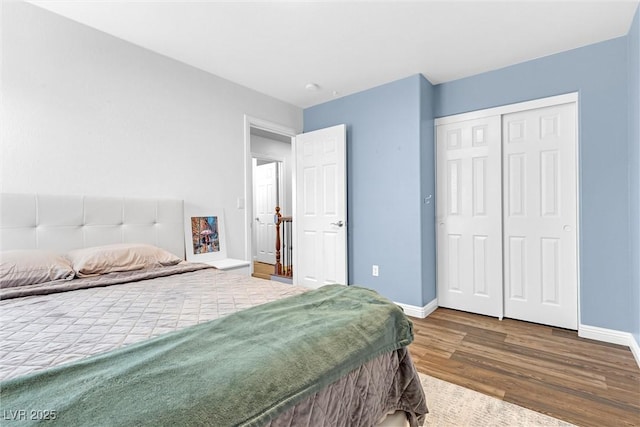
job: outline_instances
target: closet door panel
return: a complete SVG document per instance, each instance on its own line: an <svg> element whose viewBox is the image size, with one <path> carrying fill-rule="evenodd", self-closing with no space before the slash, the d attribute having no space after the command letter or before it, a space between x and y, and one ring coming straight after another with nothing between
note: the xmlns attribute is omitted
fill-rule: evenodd
<svg viewBox="0 0 640 427"><path fill-rule="evenodd" d="M442 306L498 317L502 316L502 294L501 177L501 125L499 116L437 126L436 144L437 170L436 212L438 257L437 268L438 304Z"/></svg>
<svg viewBox="0 0 640 427"><path fill-rule="evenodd" d="M577 245L576 236L577 212L575 103L572 103L503 115L503 159L506 166L503 185L504 221L504 244L505 316L540 323L573 329L577 329Z"/></svg>

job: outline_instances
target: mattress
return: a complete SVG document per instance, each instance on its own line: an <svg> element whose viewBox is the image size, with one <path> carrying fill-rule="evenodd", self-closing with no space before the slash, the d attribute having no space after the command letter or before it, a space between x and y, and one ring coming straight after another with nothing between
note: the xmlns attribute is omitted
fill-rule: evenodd
<svg viewBox="0 0 640 427"><path fill-rule="evenodd" d="M247 308L306 292L306 288L241 276L186 263L168 268L166 272L134 273L116 273L95 278L78 279L58 286L55 293L11 298L0 301L0 321L3 326L0 332L0 380L7 380L119 348L173 331L213 320ZM341 378L333 384L300 401L271 421L269 425L374 425L383 414L393 410L407 411L412 425L420 424L427 410L419 380L405 347L375 358Z"/></svg>

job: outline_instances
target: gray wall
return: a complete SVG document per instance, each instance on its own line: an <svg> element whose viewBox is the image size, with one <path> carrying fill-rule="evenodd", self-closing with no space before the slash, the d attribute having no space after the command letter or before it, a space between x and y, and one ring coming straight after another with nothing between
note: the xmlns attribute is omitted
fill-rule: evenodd
<svg viewBox="0 0 640 427"><path fill-rule="evenodd" d="M0 186L3 192L35 192L59 194L93 194L119 196L175 197L185 199L185 205L201 211L225 211L227 252L230 257L241 258L245 255L244 210L237 209L237 199L244 196L244 114L300 130L303 110L121 40L23 2L2 2L2 83Z"/></svg>
<svg viewBox="0 0 640 427"><path fill-rule="evenodd" d="M283 167L284 183L283 187L285 195L281 195L281 204L283 209L281 213L286 216L290 216L292 211L292 144L255 135L251 135L251 152L256 155L271 159L275 158L284 160Z"/></svg>

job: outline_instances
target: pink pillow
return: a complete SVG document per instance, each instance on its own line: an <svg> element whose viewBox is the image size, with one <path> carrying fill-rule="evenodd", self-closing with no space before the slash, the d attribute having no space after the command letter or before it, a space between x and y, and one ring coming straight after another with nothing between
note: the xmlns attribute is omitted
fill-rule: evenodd
<svg viewBox="0 0 640 427"><path fill-rule="evenodd" d="M165 266L175 265L182 261L182 259L161 248L146 244L133 244L125 243L79 249L70 252L66 254L72 265L73 269L79 277L84 277L115 272L128 271Z"/></svg>
<svg viewBox="0 0 640 427"><path fill-rule="evenodd" d="M64 279L67 280L74 278L74 271L68 260L54 252L41 250L14 250L0 253L0 288L7 288L35 284Z"/></svg>

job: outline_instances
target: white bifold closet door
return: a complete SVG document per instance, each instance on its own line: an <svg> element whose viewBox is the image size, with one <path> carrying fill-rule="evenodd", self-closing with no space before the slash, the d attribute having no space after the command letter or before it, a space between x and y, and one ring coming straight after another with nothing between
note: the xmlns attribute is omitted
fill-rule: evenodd
<svg viewBox="0 0 640 427"><path fill-rule="evenodd" d="M454 123L437 127L437 197L436 208L438 261L437 265L438 303L442 306L493 316L502 317L502 259L501 164L501 125L499 116L485 118Z"/></svg>
<svg viewBox="0 0 640 427"><path fill-rule="evenodd" d="M437 192L436 196L437 228L437 274L438 302L440 306L499 317L507 317L577 330L577 174L576 103L549 106L470 120L448 121L437 126Z"/></svg>

